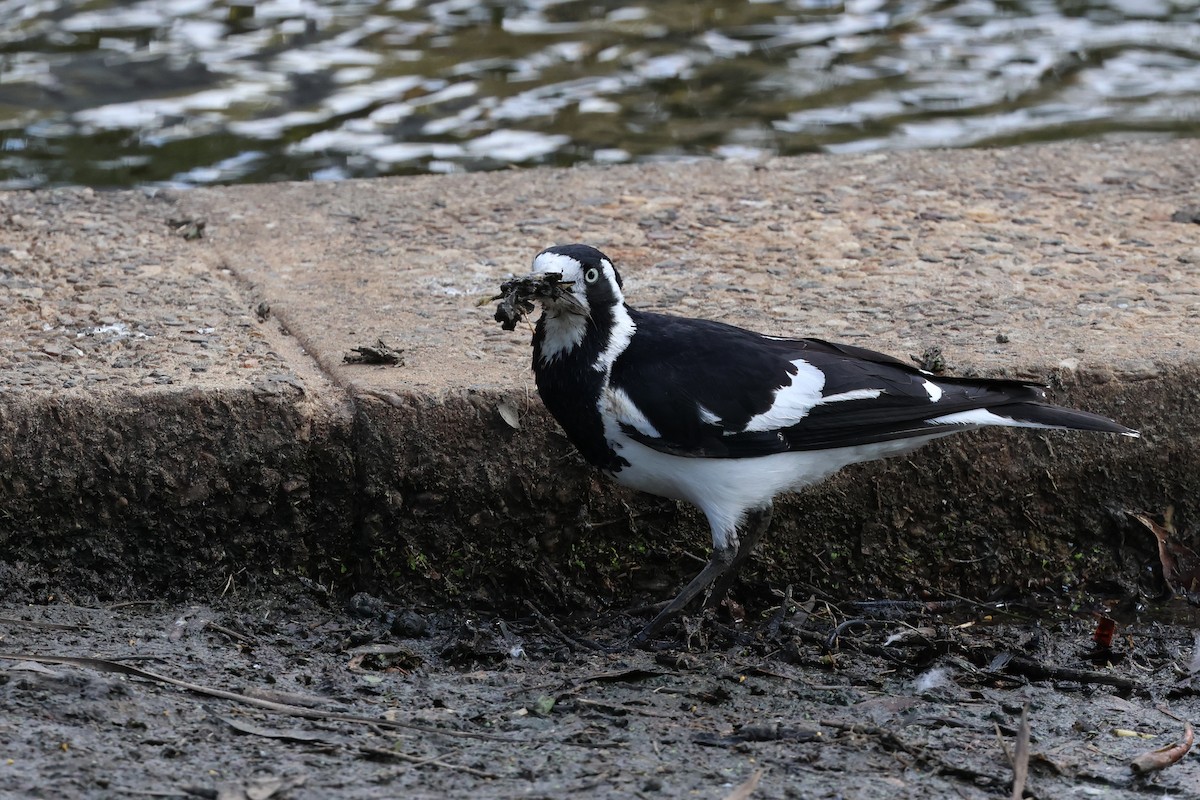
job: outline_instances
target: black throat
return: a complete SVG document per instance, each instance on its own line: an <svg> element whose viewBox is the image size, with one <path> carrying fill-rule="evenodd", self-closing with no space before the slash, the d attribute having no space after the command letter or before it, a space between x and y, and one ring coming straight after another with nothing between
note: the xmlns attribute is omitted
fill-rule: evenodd
<svg viewBox="0 0 1200 800"><path fill-rule="evenodd" d="M539 394L544 404L563 429L570 441L590 464L615 473L629 464L616 453L606 438L599 403L608 375L594 367L609 342L615 321L610 307L593 311L580 343L569 349L561 351L549 361L543 360L547 331L547 316L544 312L536 324L533 340L533 368Z"/></svg>

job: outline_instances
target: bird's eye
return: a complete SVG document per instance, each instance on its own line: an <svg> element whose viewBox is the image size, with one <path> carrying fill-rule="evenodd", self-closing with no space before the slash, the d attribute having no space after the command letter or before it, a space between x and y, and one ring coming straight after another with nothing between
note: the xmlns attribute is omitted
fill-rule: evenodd
<svg viewBox="0 0 1200 800"><path fill-rule="evenodd" d="M598 280L599 276L599 270L593 267L593 268L588 269L584 276L587 283L594 283Z"/></svg>

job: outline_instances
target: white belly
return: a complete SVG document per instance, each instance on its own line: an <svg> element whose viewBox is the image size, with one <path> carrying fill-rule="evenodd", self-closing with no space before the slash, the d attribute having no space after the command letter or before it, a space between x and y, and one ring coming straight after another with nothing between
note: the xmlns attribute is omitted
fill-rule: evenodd
<svg viewBox="0 0 1200 800"><path fill-rule="evenodd" d="M907 440L825 450L786 452L751 458L689 458L662 453L618 433L613 439L615 450L630 463L615 474L615 479L623 485L657 495L689 502L701 509L710 521L715 547L723 547L733 534L747 510L764 506L780 493L799 490L817 483L850 464L884 458L908 452L938 437L931 436Z"/></svg>

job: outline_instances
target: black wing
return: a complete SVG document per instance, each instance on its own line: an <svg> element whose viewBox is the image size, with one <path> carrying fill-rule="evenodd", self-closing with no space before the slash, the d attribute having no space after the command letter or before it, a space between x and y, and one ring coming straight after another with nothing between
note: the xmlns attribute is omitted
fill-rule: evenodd
<svg viewBox="0 0 1200 800"><path fill-rule="evenodd" d="M939 418L985 409L995 415L992 424L1074 427L1125 433L1128 429L1095 415L1061 409L1040 402L1045 394L1040 386L1020 381L946 378L932 375L889 356L863 348L811 339L777 339L720 323L632 311L638 331L612 368L609 407L628 436L662 452L691 457L750 457L780 452L853 446L946 433L981 423L971 418L943 422Z"/></svg>

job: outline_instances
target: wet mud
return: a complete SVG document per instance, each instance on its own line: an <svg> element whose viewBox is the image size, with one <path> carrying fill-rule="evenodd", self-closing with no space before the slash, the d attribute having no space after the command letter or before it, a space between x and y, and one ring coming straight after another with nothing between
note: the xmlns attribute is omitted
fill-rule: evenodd
<svg viewBox="0 0 1200 800"><path fill-rule="evenodd" d="M501 617L399 606L365 593L338 600L309 583L255 598L232 592L203 606L135 602L92 608L52 602L0 607L0 742L0 796L38 798L149 797L207 798L562 797L838 798L1011 797L1015 771L1024 772L1024 797L1197 797L1200 765L1194 753L1161 770L1138 774L1130 766L1141 754L1180 742L1187 719L1200 717L1200 645L1195 608L1179 603L1119 619L1107 650L1096 644L1096 617L1083 611L975 604L840 604L802 593L748 609L734 606L688 620L650 651L625 646L646 615L621 611L552 618L530 604L526 613Z"/></svg>

